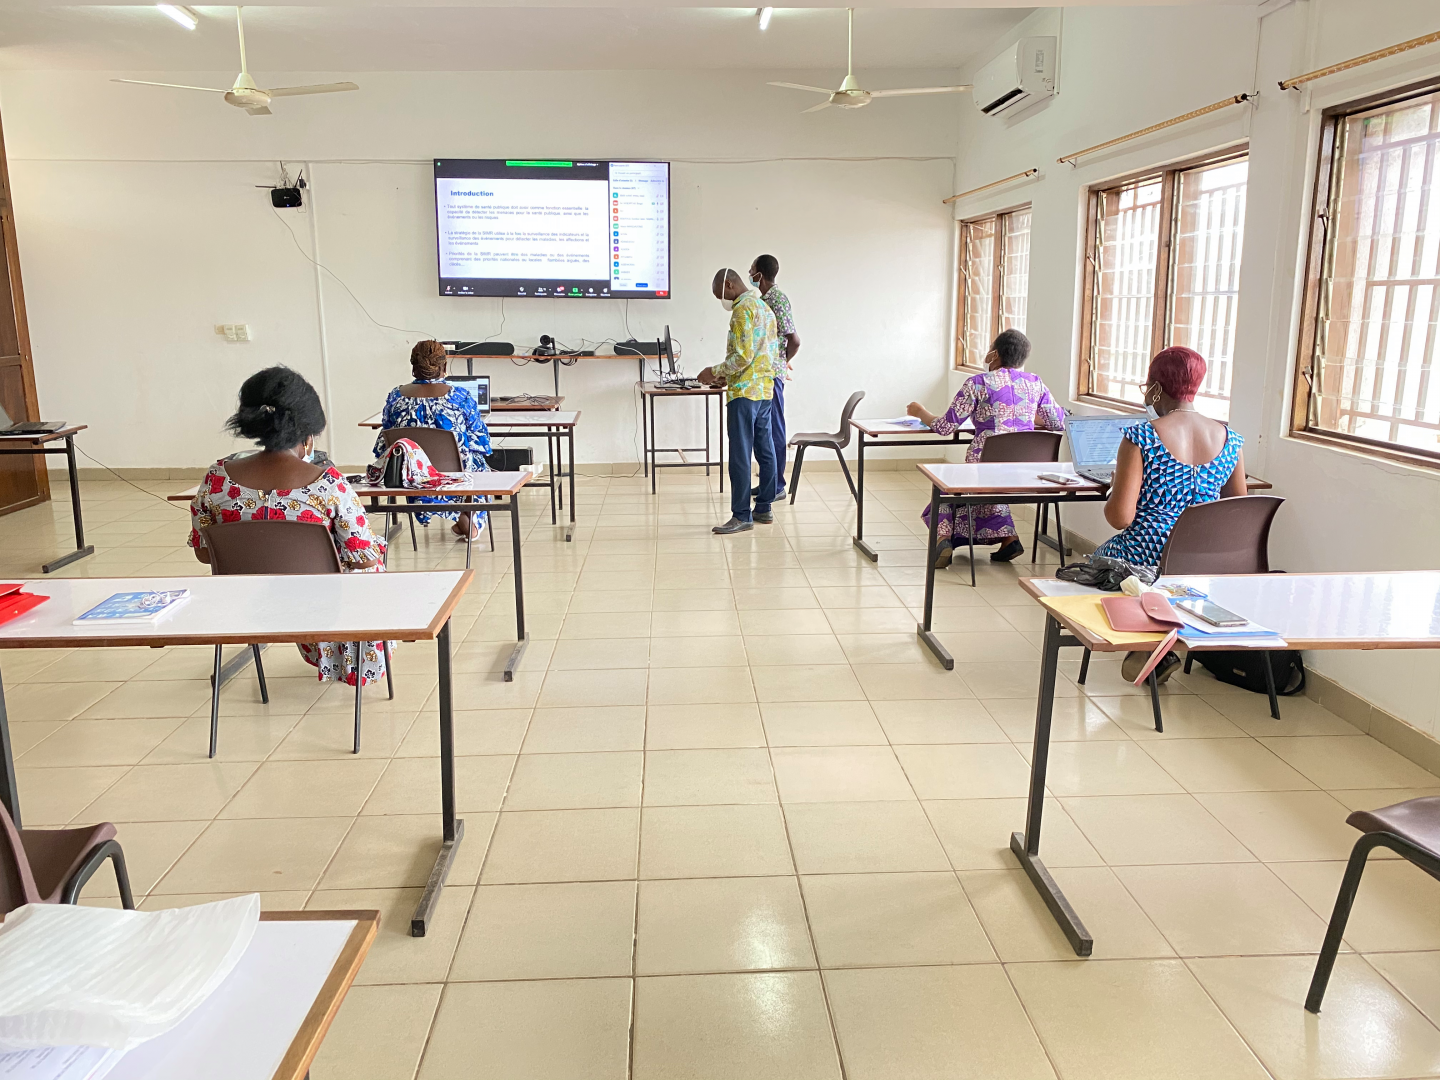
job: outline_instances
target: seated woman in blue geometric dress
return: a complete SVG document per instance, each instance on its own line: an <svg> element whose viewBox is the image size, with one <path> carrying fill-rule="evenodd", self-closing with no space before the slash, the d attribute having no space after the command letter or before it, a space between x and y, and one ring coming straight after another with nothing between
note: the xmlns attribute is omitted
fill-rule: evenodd
<svg viewBox="0 0 1440 1080"><path fill-rule="evenodd" d="M490 436L474 397L463 389L447 385L448 358L443 345L439 341L427 340L416 343L411 354L413 381L395 388L389 393L382 412L382 429L410 427L429 427L451 431L456 438L464 471L488 471L487 458L491 452ZM458 536L478 537L489 516L483 512L472 514L439 513L416 513L416 518L423 526L432 516L457 519L451 530ZM452 500L436 496L410 496L409 501L443 504ZM374 452L378 459L388 448L382 434L375 443Z"/></svg>

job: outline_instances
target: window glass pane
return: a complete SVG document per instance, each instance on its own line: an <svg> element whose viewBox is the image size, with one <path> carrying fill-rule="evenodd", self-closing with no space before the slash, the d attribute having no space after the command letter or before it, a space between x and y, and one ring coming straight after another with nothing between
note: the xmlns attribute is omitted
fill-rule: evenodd
<svg viewBox="0 0 1440 1080"><path fill-rule="evenodd" d="M1330 276L1322 285L1311 407L1311 427L1432 452L1440 451L1440 380L1436 372L1440 326L1440 92L1342 119L1328 238Z"/></svg>
<svg viewBox="0 0 1440 1080"><path fill-rule="evenodd" d="M964 290L965 303L962 327L964 362L972 366L981 366L994 335L991 324L994 295L994 266L997 219L991 218L964 225L965 244L961 263L965 277Z"/></svg>
<svg viewBox="0 0 1440 1080"><path fill-rule="evenodd" d="M1207 361L1207 376L1197 396L1197 408L1222 421L1228 417L1244 224L1248 159L1214 164L1182 172L1179 177L1177 226L1173 242L1174 258L1169 343L1186 346L1200 353Z"/></svg>
<svg viewBox="0 0 1440 1080"><path fill-rule="evenodd" d="M1093 313L1090 393L1138 402L1150 358L1157 256L1161 225L1162 182L1158 176L1100 193L1098 232L1099 250Z"/></svg>
<svg viewBox="0 0 1440 1080"><path fill-rule="evenodd" d="M1012 329L1025 330L1028 293L1028 278L1031 211L1026 208L1003 215L1004 241L1002 273L1001 330Z"/></svg>

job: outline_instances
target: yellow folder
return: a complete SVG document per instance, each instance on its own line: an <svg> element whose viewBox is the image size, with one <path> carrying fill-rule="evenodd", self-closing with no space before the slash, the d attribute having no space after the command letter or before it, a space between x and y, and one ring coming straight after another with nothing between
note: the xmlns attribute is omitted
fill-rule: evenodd
<svg viewBox="0 0 1440 1080"><path fill-rule="evenodd" d="M1095 594L1041 597L1040 602L1056 614L1081 626L1107 641L1116 645L1155 643L1166 637L1164 633L1126 633L1112 629L1101 605L1102 596Z"/></svg>

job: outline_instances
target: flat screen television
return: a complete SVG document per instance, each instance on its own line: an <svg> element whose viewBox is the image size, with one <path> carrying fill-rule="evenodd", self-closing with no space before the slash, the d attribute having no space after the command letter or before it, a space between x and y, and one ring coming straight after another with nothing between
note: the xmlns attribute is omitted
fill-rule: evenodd
<svg viewBox="0 0 1440 1080"><path fill-rule="evenodd" d="M669 299L670 293L670 205L669 162L537 160L435 159L435 177L439 295L453 296Z"/></svg>

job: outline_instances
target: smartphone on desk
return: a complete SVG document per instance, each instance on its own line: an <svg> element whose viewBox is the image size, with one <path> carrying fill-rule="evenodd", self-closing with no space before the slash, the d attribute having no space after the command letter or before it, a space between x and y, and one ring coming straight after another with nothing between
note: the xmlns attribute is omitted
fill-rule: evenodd
<svg viewBox="0 0 1440 1080"><path fill-rule="evenodd" d="M1189 599L1177 601L1174 605L1206 622L1219 627L1245 626L1248 620L1206 599Z"/></svg>

